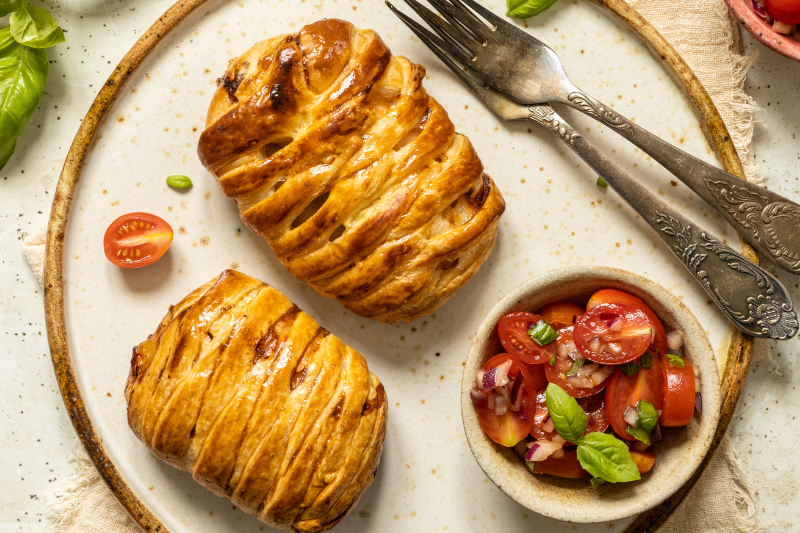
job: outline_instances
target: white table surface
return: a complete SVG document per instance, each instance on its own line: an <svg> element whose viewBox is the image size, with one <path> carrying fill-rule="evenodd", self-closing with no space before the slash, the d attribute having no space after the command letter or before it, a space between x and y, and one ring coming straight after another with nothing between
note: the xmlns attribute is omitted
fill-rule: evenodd
<svg viewBox="0 0 800 533"><path fill-rule="evenodd" d="M0 531L50 531L52 527L46 516L46 504L57 487L73 472L74 464L70 461L75 435L58 391L47 344L41 290L21 251L22 239L46 223L58 175L80 121L117 62L152 22L168 8L172 0L132 1L77 0L49 3L50 10L65 29L68 41L49 50L50 72L42 102L18 142L16 153L0 173L0 360L3 364L0 395ZM769 343L778 367L764 360L752 365L743 396L728 433L750 469L750 478L758 492L757 516L774 532L800 529L800 469L795 463L794 445L800 440L800 421L794 421L800 404L796 390L800 383L800 372L795 372L795 359L800 353L800 337L785 343ZM744 34L745 50L757 50L762 56L749 73L746 88L762 107L755 133L755 154L770 188L800 202L800 65L772 52ZM800 302L800 278L768 267L789 289L797 306Z"/></svg>

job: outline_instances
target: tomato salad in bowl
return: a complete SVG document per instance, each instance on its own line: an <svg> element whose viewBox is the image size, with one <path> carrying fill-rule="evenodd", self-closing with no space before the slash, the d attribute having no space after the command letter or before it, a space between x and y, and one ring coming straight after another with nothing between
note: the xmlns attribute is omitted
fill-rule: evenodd
<svg viewBox="0 0 800 533"><path fill-rule="evenodd" d="M563 520L586 523L612 520L641 512L663 501L690 477L706 453L718 421L720 400L717 366L707 338L696 319L674 295L646 279L624 271L602 267L580 267L551 272L524 284L500 302L484 321L470 349L462 384L462 414L469 444L482 469L508 495L534 511ZM553 503L563 497L563 507Z"/></svg>

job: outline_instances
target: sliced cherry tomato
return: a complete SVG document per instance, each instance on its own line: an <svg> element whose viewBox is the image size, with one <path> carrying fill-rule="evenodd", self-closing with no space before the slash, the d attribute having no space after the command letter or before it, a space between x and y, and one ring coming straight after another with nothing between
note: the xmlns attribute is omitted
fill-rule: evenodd
<svg viewBox="0 0 800 533"><path fill-rule="evenodd" d="M643 451L639 451L632 448L631 447L630 452L633 459L641 475L651 470L655 461L655 454L650 448Z"/></svg>
<svg viewBox="0 0 800 533"><path fill-rule="evenodd" d="M533 465L533 474L548 474L565 478L580 478L589 474L580 464L577 458L577 450L565 450L564 456L559 458L549 457L543 461L528 463Z"/></svg>
<svg viewBox="0 0 800 533"><path fill-rule="evenodd" d="M524 363L534 364L548 362L551 358L555 351L555 343L552 342L542 347L532 339L527 333L530 328L538 323L541 319L537 314L526 312L512 312L502 317L498 324L498 333L501 343L508 353L515 355Z"/></svg>
<svg viewBox="0 0 800 533"><path fill-rule="evenodd" d="M587 424L586 434L593 432L603 432L609 425L605 412L603 395L597 394L593 396L578 399L577 401L587 414L588 422L595 422L592 424ZM546 402L546 390L543 389L538 391L536 399L536 408L534 416L534 424L531 430L530 435L536 439L544 439L551 440L556 432L554 428L552 431L545 431L542 427L545 423L548 413Z"/></svg>
<svg viewBox="0 0 800 533"><path fill-rule="evenodd" d="M572 367L572 362L569 358L563 359L556 355L553 366L548 363L544 364L546 376L549 383L553 383L559 386L571 396L575 398L586 397L596 394L604 388L608 382L610 378L608 378L598 385L591 388L581 388L573 387L567 382L565 374ZM559 330L559 337L555 342L557 352L562 350L561 345L568 344L573 341L573 326ZM565 349L569 352L569 347Z"/></svg>
<svg viewBox="0 0 800 533"><path fill-rule="evenodd" d="M589 360L605 364L620 364L634 360L643 354L651 343L653 329L647 316L644 312L630 305L606 303L598 305L577 319L573 332L575 344L582 355Z"/></svg>
<svg viewBox="0 0 800 533"><path fill-rule="evenodd" d="M574 325L574 319L582 315L585 311L583 308L572 302L564 300L549 304L538 311L538 315L557 331L563 328Z"/></svg>
<svg viewBox="0 0 800 533"><path fill-rule="evenodd" d="M766 0L765 5L766 11L775 19L786 24L800 24L800 0Z"/></svg>
<svg viewBox="0 0 800 533"><path fill-rule="evenodd" d="M136 268L148 265L162 257L169 247L173 238L173 229L167 222L157 216L146 213L137 212L124 215L116 219L108 228L105 233L103 242L105 255L113 264L123 268Z"/></svg>
<svg viewBox="0 0 800 533"><path fill-rule="evenodd" d="M664 400L662 412L659 418L659 422L662 426L669 427L687 426L691 422L694 414L695 394L695 379L693 365L688 359L684 359L685 367L673 366L665 356L662 360L664 376Z"/></svg>
<svg viewBox="0 0 800 533"><path fill-rule="evenodd" d="M542 364L530 364L526 365L533 379L534 386L537 391L545 390L549 382L546 376L545 366L547 363Z"/></svg>
<svg viewBox="0 0 800 533"><path fill-rule="evenodd" d="M612 303L629 305L641 310L647 315L654 329L654 336L649 349L652 353L657 353L662 356L666 354L667 349L666 334L663 326L660 320L650 307L645 304L642 300L626 292L614 289L603 289L592 295L587 305L587 311L603 303Z"/></svg>
<svg viewBox="0 0 800 533"><path fill-rule="evenodd" d="M493 441L507 447L513 447L529 434L534 423L533 414L535 410L537 392L533 385L533 379L526 366L515 356L507 353L497 355L489 360L482 369L487 370L496 367L510 359L512 363L508 373L509 377L514 379L520 371L524 379L522 393L523 397L521 410L517 412L510 409L504 414L499 416L485 403L477 404L477 410L482 428Z"/></svg>
<svg viewBox="0 0 800 533"><path fill-rule="evenodd" d="M605 393L605 413L614 432L621 438L629 440L635 440L627 432L628 425L624 418L624 414L628 407L635 407L640 400L645 400L652 404L657 410L663 409L664 401L664 386L663 367L660 356L654 354L650 369L641 368L631 376L627 376L618 368L609 379Z"/></svg>

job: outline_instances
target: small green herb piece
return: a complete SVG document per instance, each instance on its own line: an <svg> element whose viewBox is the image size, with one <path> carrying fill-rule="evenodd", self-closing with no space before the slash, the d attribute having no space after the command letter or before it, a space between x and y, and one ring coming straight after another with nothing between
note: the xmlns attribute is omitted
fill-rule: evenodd
<svg viewBox="0 0 800 533"><path fill-rule="evenodd" d="M619 366L620 370L627 376L631 376L639 371L639 365L632 361L627 363L626 363Z"/></svg>
<svg viewBox="0 0 800 533"><path fill-rule="evenodd" d="M20 7L23 1L19 0L14 1L8 0L0 0L0 17L3 17L7 15Z"/></svg>
<svg viewBox="0 0 800 533"><path fill-rule="evenodd" d="M648 432L644 431L644 429L636 427L628 427L626 430L628 434L637 440L642 442L647 445L651 444L650 443L650 436Z"/></svg>
<svg viewBox="0 0 800 533"><path fill-rule="evenodd" d="M667 353L666 356L669 360L669 364L676 367L685 367L685 363L684 360L679 356L680 355Z"/></svg>
<svg viewBox="0 0 800 533"><path fill-rule="evenodd" d="M577 375L578 370L583 366L586 360L584 359L576 359L573 363L569 370L566 372L565 376L570 377L568 376L573 376Z"/></svg>
<svg viewBox="0 0 800 533"><path fill-rule="evenodd" d="M522 19L531 17L540 13L548 8L558 0L506 0L508 10L507 15L516 18Z"/></svg>
<svg viewBox="0 0 800 533"><path fill-rule="evenodd" d="M551 358L549 362L550 366L554 366L555 364L555 357L556 359L555 353Z"/></svg>
<svg viewBox="0 0 800 533"><path fill-rule="evenodd" d="M649 434L653 430L657 423L658 417L657 411L652 404L644 400L640 400L638 403L637 408L639 415L637 422L637 427L641 427L643 429Z"/></svg>
<svg viewBox="0 0 800 533"><path fill-rule="evenodd" d="M166 180L166 184L171 187L180 189L185 188L191 187L193 185L191 179L186 176L182 175L170 175Z"/></svg>
<svg viewBox="0 0 800 533"><path fill-rule="evenodd" d="M541 319L537 324L529 329L527 333L535 342L541 346L544 346L554 341L558 338L558 334L548 323Z"/></svg>
<svg viewBox="0 0 800 533"><path fill-rule="evenodd" d="M593 476L612 483L634 481L642 478L627 446L610 434L598 432L592 432L580 438L578 442L577 455L579 461L583 468Z"/></svg>
<svg viewBox="0 0 800 533"><path fill-rule="evenodd" d="M639 363L641 367L646 369L650 369L652 365L652 359L653 355L648 349L641 357Z"/></svg>
<svg viewBox="0 0 800 533"><path fill-rule="evenodd" d="M28 6L23 2L10 14L9 21L10 31L15 40L21 44L33 48L47 48L65 41L63 30L45 8L38 6Z"/></svg>
<svg viewBox="0 0 800 533"><path fill-rule="evenodd" d="M599 477L593 477L591 480L591 484L594 489L607 482L605 480Z"/></svg>
<svg viewBox="0 0 800 533"><path fill-rule="evenodd" d="M598 177L597 181L597 185L602 188L606 188L608 187L608 183L601 177Z"/></svg>
<svg viewBox="0 0 800 533"><path fill-rule="evenodd" d="M547 386L546 393L546 404L555 428L559 435L569 442L576 443L584 435L587 425L587 415L574 398L570 396L559 386L551 383Z"/></svg>

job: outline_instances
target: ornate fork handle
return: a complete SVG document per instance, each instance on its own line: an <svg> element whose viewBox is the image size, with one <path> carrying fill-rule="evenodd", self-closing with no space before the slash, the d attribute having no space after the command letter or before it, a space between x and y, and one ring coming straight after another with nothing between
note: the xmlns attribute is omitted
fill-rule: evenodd
<svg viewBox="0 0 800 533"><path fill-rule="evenodd" d="M798 332L798 318L789 295L780 282L760 267L726 245L657 198L607 159L560 117L547 105L531 106L529 119L545 127L556 135L606 180L609 185L648 223L696 279L717 305L739 329L752 336L786 340Z"/></svg>
<svg viewBox="0 0 800 533"><path fill-rule="evenodd" d="M755 248L763 255L779 266L795 274L800 274L800 205L762 187L749 183L692 156L642 128L592 97L576 89L568 94L565 103L606 125L629 140L652 157L712 206Z"/></svg>

